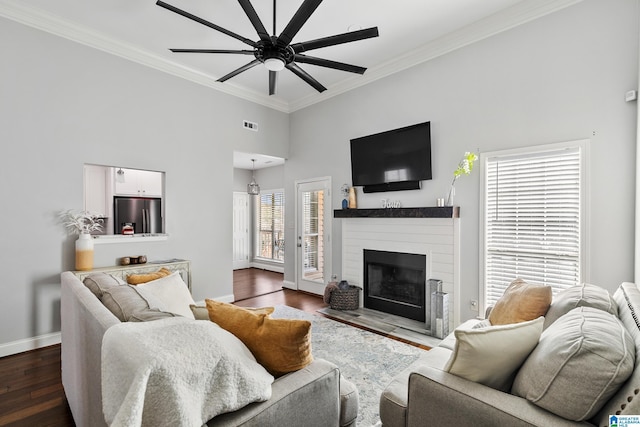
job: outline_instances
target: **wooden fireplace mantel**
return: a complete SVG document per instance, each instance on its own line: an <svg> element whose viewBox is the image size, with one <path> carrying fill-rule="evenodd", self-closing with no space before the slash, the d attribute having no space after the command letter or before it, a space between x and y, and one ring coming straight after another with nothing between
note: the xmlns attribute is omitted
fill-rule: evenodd
<svg viewBox="0 0 640 427"><path fill-rule="evenodd" d="M405 208L389 208L367 209L338 209L334 210L334 218L459 218L459 206L447 207L427 207Z"/></svg>

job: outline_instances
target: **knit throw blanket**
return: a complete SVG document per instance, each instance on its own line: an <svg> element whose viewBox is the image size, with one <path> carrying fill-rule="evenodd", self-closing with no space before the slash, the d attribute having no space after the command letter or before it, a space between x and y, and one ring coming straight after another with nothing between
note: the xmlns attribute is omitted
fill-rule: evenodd
<svg viewBox="0 0 640 427"><path fill-rule="evenodd" d="M102 400L105 419L110 426L201 426L217 415L239 409L253 402L268 400L271 396L271 385L274 379L255 359L246 347L236 337L209 321L180 318L168 318L142 323L122 323L109 328L103 337L102 352Z"/></svg>

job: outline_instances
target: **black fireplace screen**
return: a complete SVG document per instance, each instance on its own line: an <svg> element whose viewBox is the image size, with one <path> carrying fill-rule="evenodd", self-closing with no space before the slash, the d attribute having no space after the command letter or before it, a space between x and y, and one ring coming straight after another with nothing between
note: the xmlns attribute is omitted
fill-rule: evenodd
<svg viewBox="0 0 640 427"><path fill-rule="evenodd" d="M426 316L425 297L426 255L368 250L364 249L364 307L404 317L425 323Z"/></svg>

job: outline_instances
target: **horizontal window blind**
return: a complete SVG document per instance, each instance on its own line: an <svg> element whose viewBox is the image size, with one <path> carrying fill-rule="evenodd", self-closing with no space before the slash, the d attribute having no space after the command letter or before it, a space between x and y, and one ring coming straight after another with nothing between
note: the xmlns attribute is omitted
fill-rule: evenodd
<svg viewBox="0 0 640 427"><path fill-rule="evenodd" d="M552 286L554 293L580 282L581 257L581 156L579 147L530 154L499 157L486 157L485 216L485 305L493 305L515 277L529 282Z"/></svg>
<svg viewBox="0 0 640 427"><path fill-rule="evenodd" d="M269 259L284 261L284 192L260 193L258 211L258 248L257 252L259 257Z"/></svg>

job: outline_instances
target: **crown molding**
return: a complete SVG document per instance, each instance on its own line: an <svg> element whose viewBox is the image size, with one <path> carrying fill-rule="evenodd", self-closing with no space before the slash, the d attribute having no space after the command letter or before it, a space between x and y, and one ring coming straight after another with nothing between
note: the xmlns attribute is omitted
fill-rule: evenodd
<svg viewBox="0 0 640 427"><path fill-rule="evenodd" d="M290 102L238 87L228 82L222 84L213 77L194 69L182 65L122 41L110 37L86 27L68 21L37 8L26 6L17 0L0 0L0 16L20 23L132 61L230 95L286 113L290 113L323 101L438 57L523 24L581 2L584 0L549 0L523 1L510 8L506 9L433 41L419 48L394 58L378 66L369 68L363 76L354 76L337 84L329 86L327 91L319 94L312 94Z"/></svg>
<svg viewBox="0 0 640 427"><path fill-rule="evenodd" d="M192 68L186 67L133 45L108 36L84 26L68 21L37 8L23 5L19 1L9 0L1 0L0 5L0 16L49 33L120 57L140 64L187 80L233 96L277 110L287 113L289 112L288 103L282 100L237 87L232 84L217 82L215 78Z"/></svg>

